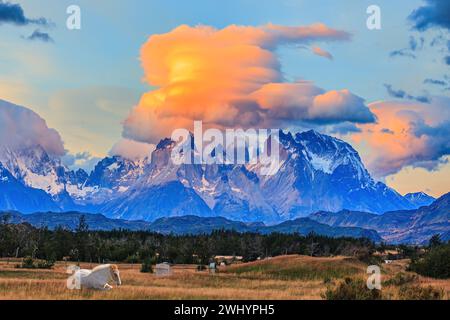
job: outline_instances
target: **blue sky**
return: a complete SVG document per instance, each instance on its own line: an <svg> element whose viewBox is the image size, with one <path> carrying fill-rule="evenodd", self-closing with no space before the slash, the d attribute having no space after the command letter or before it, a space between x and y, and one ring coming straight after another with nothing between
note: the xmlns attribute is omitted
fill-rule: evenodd
<svg viewBox="0 0 450 320"><path fill-rule="evenodd" d="M44 17L52 22L52 26L0 24L0 98L25 106L39 113L50 126L58 130L63 138L67 149L72 153L87 151L96 157L105 156L122 134L122 122L143 94L152 88L143 81L144 73L139 60L139 51L150 35L167 33L181 24L196 26L202 24L221 29L231 24L257 26L273 23L278 25L295 26L321 22L332 28L350 32L353 36L350 42L321 43L322 48L332 53L334 59L330 61L297 46L282 47L277 52L285 78L290 81L306 79L327 90L347 88L370 103L393 98L384 85L390 84L395 91L404 90L408 96L449 96L450 91L435 85L423 84L426 78L442 80L449 75L448 68L443 61L445 54L440 46L426 46L421 50L414 50L415 58L389 56L391 52L409 47L411 35L418 41L422 36L429 41L444 31L435 29L422 32L412 30L412 24L407 19L413 10L424 4L421 0L379 1L350 0L346 1L318 1L296 0L272 1L235 0L227 1L137 1L99 0L95 1L55 0L10 0L21 5L28 18ZM82 30L69 31L65 26L67 17L66 8L73 4L80 5L82 16ZM381 7L382 29L370 31L366 27L366 8L373 3ZM37 29L49 34L54 42L25 39Z"/></svg>
<svg viewBox="0 0 450 320"><path fill-rule="evenodd" d="M366 8L374 1L307 1L303 0L273 1L155 1L63 1L49 0L45 1L20 1L28 16L44 16L55 22L56 27L48 31L57 42L50 48L44 44L35 45L31 49L50 56L61 74L68 75L63 82L54 78L39 83L40 87L50 91L60 88L95 85L128 86L138 90L146 90L146 85L141 82L142 72L138 60L139 49L150 34L166 33L181 24L195 25L204 24L222 28L230 24L259 26L269 22L282 25L304 25L320 21L332 27L349 31L355 36L350 44L333 44L328 46L335 56L335 61L329 63L305 51L287 48L281 50L281 58L286 76L292 78L303 78L313 80L323 87L347 87L369 100L383 99L386 93L382 83L388 79L394 84L406 84L411 91L420 91L424 88L419 78L411 77L411 73L418 75L425 69L430 76L442 76L442 67L426 58L429 53L423 53L426 63L417 64L412 68L413 61L389 58L389 52L407 46L411 28L406 19L413 9L420 5L422 1L377 1L382 10L382 31L371 31L366 28ZM70 31L65 28L65 10L69 4L78 4L82 10L82 31ZM13 42L21 42L17 35L30 33L34 27L18 28L4 26L0 31L2 36Z"/></svg>
<svg viewBox="0 0 450 320"><path fill-rule="evenodd" d="M28 100L24 95L17 97L18 102L25 102L48 119L48 97L61 90L91 87L122 87L135 93L135 98L149 86L141 81L143 74L138 58L140 48L149 35L168 32L181 24L195 25L204 24L222 28L230 24L258 26L271 22L275 24L294 26L322 22L329 26L351 32L354 39L349 43L335 43L324 46L335 56L334 61L326 61L299 48L284 48L279 51L285 76L290 79L302 78L312 80L323 88L348 88L368 101L374 101L386 98L387 94L383 85L386 81L395 86L419 94L425 89L431 92L439 88L425 88L422 82L424 73L433 78L443 78L441 61L433 61L433 52L421 52L421 64L411 59L395 59L388 57L391 51L409 46L410 27L406 19L413 9L420 5L422 1L376 1L382 10L382 30L372 32L366 28L366 8L374 1L307 1L303 0L269 1L141 1L134 0L125 2L116 0L80 1L47 0L43 1L21 0L20 4L29 17L46 17L57 25L46 30L55 40L54 44L24 41L21 37L32 33L34 26L19 27L4 25L0 28L0 36L9 47L22 51L20 58L13 52L6 55L0 53L0 64L3 78L15 79L18 85L23 81L30 91ZM82 12L82 31L70 31L65 28L66 8L72 4L80 5ZM40 60L38 71L24 67L25 61ZM58 127L58 123L48 120L52 126ZM129 112L125 105L123 113Z"/></svg>

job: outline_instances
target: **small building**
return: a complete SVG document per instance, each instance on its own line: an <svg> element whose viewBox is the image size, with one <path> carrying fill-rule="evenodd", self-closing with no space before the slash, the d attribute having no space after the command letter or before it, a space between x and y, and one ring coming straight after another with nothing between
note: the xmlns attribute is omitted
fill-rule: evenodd
<svg viewBox="0 0 450 320"><path fill-rule="evenodd" d="M225 263L227 265L237 263L241 263L243 259L243 257L241 256L220 256L218 255L214 257L214 261L218 264L220 265L223 263Z"/></svg>
<svg viewBox="0 0 450 320"><path fill-rule="evenodd" d="M170 264L166 262L158 264L155 267L155 272L156 276L168 276L172 274L172 272Z"/></svg>
<svg viewBox="0 0 450 320"><path fill-rule="evenodd" d="M385 250L382 252L376 251L373 255L379 257L385 261L390 261L403 259L405 258L402 253L398 250ZM388 263L390 262L386 262L384 263Z"/></svg>

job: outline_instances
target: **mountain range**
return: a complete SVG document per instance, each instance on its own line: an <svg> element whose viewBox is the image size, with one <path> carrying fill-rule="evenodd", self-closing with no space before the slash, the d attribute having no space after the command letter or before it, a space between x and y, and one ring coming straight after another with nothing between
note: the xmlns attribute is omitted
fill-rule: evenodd
<svg viewBox="0 0 450 320"><path fill-rule="evenodd" d="M89 173L81 169L74 171L63 165L61 158L50 156L41 145L22 147L0 147L0 210L16 210L26 213L41 211L63 212L68 211L80 211L90 213L101 213L110 218L136 220L154 221L159 218L192 215L203 217L224 217L230 220L274 224L303 217L318 211L336 212L344 209L378 214L395 210L412 210L435 200L423 193L401 195L381 182L375 181L364 166L359 155L351 145L339 139L310 130L302 133L279 132L281 168L273 175L262 175L260 164L230 165L173 164L171 155L176 143L168 138L161 140L151 155L136 162L120 156L106 157L98 162L94 169Z"/></svg>
<svg viewBox="0 0 450 320"><path fill-rule="evenodd" d="M77 227L81 216L84 216L91 230L102 230L125 229L135 231L141 230L150 231L166 234L199 234L210 233L215 230L234 230L240 232L253 232L266 234L273 233L298 233L304 235L312 233L333 237L352 237L357 238L364 237L377 242L420 244L426 244L433 235L439 234L444 241L450 240L450 193L447 193L428 206L423 206L414 210L402 210L388 212L380 215L364 212L344 210L335 213L331 212L320 211L303 218L299 218L268 226L261 222L254 222L248 223L230 220L223 217L202 217L191 215L160 218L152 222L137 220L112 219L100 214L93 214L77 212L39 212L25 215L15 211L0 212L0 220L7 216L10 223L29 223L34 226L39 227L45 226L51 229L62 227L73 230Z"/></svg>
<svg viewBox="0 0 450 320"><path fill-rule="evenodd" d="M421 220L409 216L419 217L422 207L431 204L435 199L422 192L401 195L393 189L372 178L355 149L349 144L339 139L310 130L305 132L294 133L279 131L280 159L280 169L272 175L263 175L261 164L229 165L174 164L170 157L177 144L169 138L162 139L152 154L141 160L132 160L119 156L109 156L99 161L90 173L81 169L69 170L63 163L60 157L49 155L41 145L14 146L0 146L0 210L15 211L27 214L38 212L55 212L46 218L58 223L57 213L69 212L100 213L105 218L114 219L115 223L133 220L150 223L157 222L163 226L163 219L190 216L205 218L202 222L208 224L207 218L221 218L240 223L246 226L262 223L269 228L282 231L287 222L287 230L297 229L301 231L332 227L352 227L377 230L382 235L389 234L388 239L398 241L408 240L409 235L400 232L403 227L415 230L425 237L433 231L445 231L447 221L440 221L443 227L436 226L421 232L414 229ZM346 221L339 225L333 220L334 214L340 217L347 213L359 223ZM395 224L399 218L411 223ZM3 101L0 107L15 107ZM395 228L399 229L396 236L391 236ZM330 228L326 233L334 234ZM318 222L322 225L314 226Z"/></svg>
<svg viewBox="0 0 450 320"><path fill-rule="evenodd" d="M428 206L423 206L414 210L407 210L391 211L380 215L364 212L344 210L336 213L323 211L315 213L309 216L312 220L334 227L358 227L368 229L376 230L385 241L392 243L413 243L422 244L427 242L433 235L437 234L441 235L442 240L450 240L450 193L447 193Z"/></svg>
<svg viewBox="0 0 450 320"><path fill-rule="evenodd" d="M216 230L233 230L239 232L252 232L266 234L277 232L280 233L298 233L303 235L307 235L311 233L332 237L348 237L359 238L363 237L378 242L383 241L376 231L355 227L333 227L320 223L308 218L301 218L276 225L270 226L266 226L262 223L247 223L229 220L222 217L200 217L191 215L178 217L164 218L157 219L153 222L141 221L132 221L120 219L110 219L100 214L94 214L75 212L68 212L58 213L48 212L28 214L24 215L17 212L0 212L0 220L4 218L8 217L8 222L16 224L21 223L28 223L36 227L47 227L50 229L55 229L61 227L71 230L75 230L80 220L81 216L84 216L90 230L106 230L104 231L123 229L134 231L150 231L165 234L173 234L177 235L186 234L209 234Z"/></svg>

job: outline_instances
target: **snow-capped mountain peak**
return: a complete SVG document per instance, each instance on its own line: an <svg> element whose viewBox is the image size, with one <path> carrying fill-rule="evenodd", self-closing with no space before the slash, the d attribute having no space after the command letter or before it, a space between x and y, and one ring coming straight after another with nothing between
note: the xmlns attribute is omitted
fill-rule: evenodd
<svg viewBox="0 0 450 320"><path fill-rule="evenodd" d="M416 206L418 207L430 205L432 203L437 199L423 192L416 192L414 193L409 193L404 196L407 199Z"/></svg>
<svg viewBox="0 0 450 320"><path fill-rule="evenodd" d="M357 152L347 142L312 131L294 134L279 131L280 146L279 169L272 175L261 175L259 164L234 165L176 164L170 159L176 143L170 139L162 139L150 157L139 161L132 161L119 156L107 157L98 162L93 171L89 174L81 170L74 172L61 165L60 160L48 156L43 149L1 152L0 160L4 160L8 171L25 185L46 191L60 206L61 210L76 208L86 211L100 212L114 218L154 220L158 218L191 214L203 216L219 216L247 222L262 221L270 224L307 215L317 211L337 211L344 209L381 213L390 210L413 208L410 201L382 183L374 181L364 166Z"/></svg>
<svg viewBox="0 0 450 320"><path fill-rule="evenodd" d="M175 165L170 159L175 143L169 139L164 139L159 143L143 173L132 187L117 199L106 205L104 211L114 217L147 219L152 220L160 217L181 215L188 212L204 215L218 215L242 221L262 221L270 223L301 217L318 210L338 211L344 208L379 213L400 208L407 209L412 207L410 203L396 192L382 183L374 181L364 166L357 152L347 142L313 131L295 134L279 132L281 168L272 176L259 175L259 165L210 165L188 164ZM185 209L188 202L190 209Z"/></svg>
<svg viewBox="0 0 450 320"><path fill-rule="evenodd" d="M69 170L61 164L60 159L50 157L44 149L40 145L21 149L2 148L0 152L0 160L8 171L18 180L30 187L43 190L54 197L65 190L65 172Z"/></svg>
<svg viewBox="0 0 450 320"><path fill-rule="evenodd" d="M359 180L371 181L372 180L369 174L365 168L356 150L347 143L339 139L329 136L321 134L313 130L295 134L295 141L302 144L314 169L328 174L332 174L336 168L342 165L349 165L356 169Z"/></svg>

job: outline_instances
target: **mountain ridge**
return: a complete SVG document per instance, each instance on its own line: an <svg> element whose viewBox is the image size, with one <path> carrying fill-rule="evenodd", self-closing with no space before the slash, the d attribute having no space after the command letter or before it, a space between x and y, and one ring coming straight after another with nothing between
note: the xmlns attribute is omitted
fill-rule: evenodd
<svg viewBox="0 0 450 320"><path fill-rule="evenodd" d="M428 206L423 206L417 209L409 210L390 211L380 215L364 212L358 212L346 210L334 213L321 211L308 216L314 220L334 227L341 226L366 228L375 230L385 239L390 242L403 242L423 244L432 236L436 234L446 235L450 230L450 193L446 193Z"/></svg>
<svg viewBox="0 0 450 320"><path fill-rule="evenodd" d="M234 230L240 232L254 232L266 234L275 232L284 233L299 233L305 235L311 232L332 237L365 237L377 242L384 241L390 243L426 244L433 235L440 234L444 241L450 239L450 192L439 198L429 206L424 206L418 209L393 211L380 215L364 212L359 212L344 210L334 213L321 211L313 214L306 218L299 218L272 225L265 225L261 223L250 223L230 220L224 217L201 217L193 215L160 218L152 222L138 220L110 219L101 214L96 214L76 212L46 212L27 214L21 214L17 212L0 212L0 217L11 214L12 222L17 223L28 222L35 226L47 226L54 229L58 226L65 226L71 229L75 229L81 216L84 215L91 229L98 230L126 229L135 231L147 230L165 234L190 234L209 233L215 230Z"/></svg>
<svg viewBox="0 0 450 320"><path fill-rule="evenodd" d="M418 208L422 206L426 206L431 204L432 203L437 199L429 195L424 192L415 192L413 193L409 193L404 195L404 197L410 201L412 203Z"/></svg>
<svg viewBox="0 0 450 320"><path fill-rule="evenodd" d="M172 165L170 158L174 144L168 139L163 139L151 156L137 162L118 156L107 157L99 161L90 175L82 170L72 171L63 166L58 159L52 159L41 148L27 151L31 158L27 159L22 152L8 152L8 167L24 185L46 191L53 198L52 211L55 203L63 211L75 210L90 212L101 212L112 218L137 219L152 221L162 217L192 214L203 216L225 216L231 219L249 222L262 221L272 224L305 216L317 210L336 211L343 209L377 212L400 209L411 209L415 206L407 199L380 182L374 181L364 166L357 152L348 144L341 140L312 131L293 134L280 131L281 155L282 164L279 172L272 176L260 176L258 167L253 165ZM33 167L25 166L32 161ZM0 209L13 209L7 206Z"/></svg>
<svg viewBox="0 0 450 320"><path fill-rule="evenodd" d="M122 229L133 231L149 231L164 234L175 234L179 235L188 234L209 234L217 230L232 230L243 233L248 232L267 234L276 232L281 233L298 233L302 235L306 235L313 233L320 235L332 237L350 237L359 238L363 237L378 242L382 240L376 231L359 228L343 227L331 227L327 225L319 223L308 218L301 218L291 221L284 222L279 225L269 226L265 226L259 223L246 223L227 219L223 217L202 217L191 215L177 217L161 218L151 222L133 220L133 221L121 219L110 219L101 214L96 214L76 212L65 212L61 213L47 212L41 212L24 215L18 212L0 212L0 220L4 218L8 217L10 223L18 224L21 223L29 223L36 227L47 227L50 229L55 229L61 227L75 231L81 217L84 216L85 221L88 225L90 230L102 230L106 231Z"/></svg>
<svg viewBox="0 0 450 320"><path fill-rule="evenodd" d="M58 209L58 207L49 195L42 190L28 187L19 182L0 162L0 208L6 208L16 210L20 210L26 213L28 212L32 212L37 209Z"/></svg>
<svg viewBox="0 0 450 320"><path fill-rule="evenodd" d="M81 170L73 171L63 164L61 156L49 155L41 145L14 146L0 146L0 162L15 180L10 179L2 184L3 190L16 190L19 182L26 188L22 189L23 199L40 196L34 189L43 190L47 195L41 195L40 204L23 210L28 212L46 209L52 211L80 211L93 213L100 212L111 218L136 219L151 221L164 217L172 217L193 214L205 217L223 216L233 220L248 222L262 221L268 224L274 224L307 216L313 212L321 210L335 212L343 209L372 212L379 214L393 210L407 210L415 208L427 198L423 196L410 196L411 201L383 183L374 180L365 167L357 151L349 144L344 141L312 130L294 133L279 130L280 162L279 170L268 176L263 174L263 164L174 164L171 158L175 143L169 138L162 139L153 152L140 161L133 161L120 156L112 156L101 159L90 173ZM11 196L0 204L0 210L21 208L21 198ZM0 108L14 108L14 105L3 102Z"/></svg>
<svg viewBox="0 0 450 320"><path fill-rule="evenodd" d="M164 216L179 216L187 213L183 209L183 202L196 203L196 206L189 206L198 216L224 216L234 220L249 222L254 221L263 221L267 223L274 223L306 216L322 207L328 210L336 211L343 208L365 210L381 213L390 210L414 208L410 202L392 189L383 184L372 179L362 163L357 152L348 144L341 140L312 131L293 134L280 131L281 153L281 169L273 176L260 176L258 166L246 165L173 165L170 161L174 143L167 139L161 140L145 168L142 175L131 188L100 209L110 217L121 218L139 218L151 221ZM185 200L170 199L175 202L170 208L158 209L143 214L143 207L147 207L146 199L152 197L150 193L170 194L174 184L183 184L178 194Z"/></svg>

